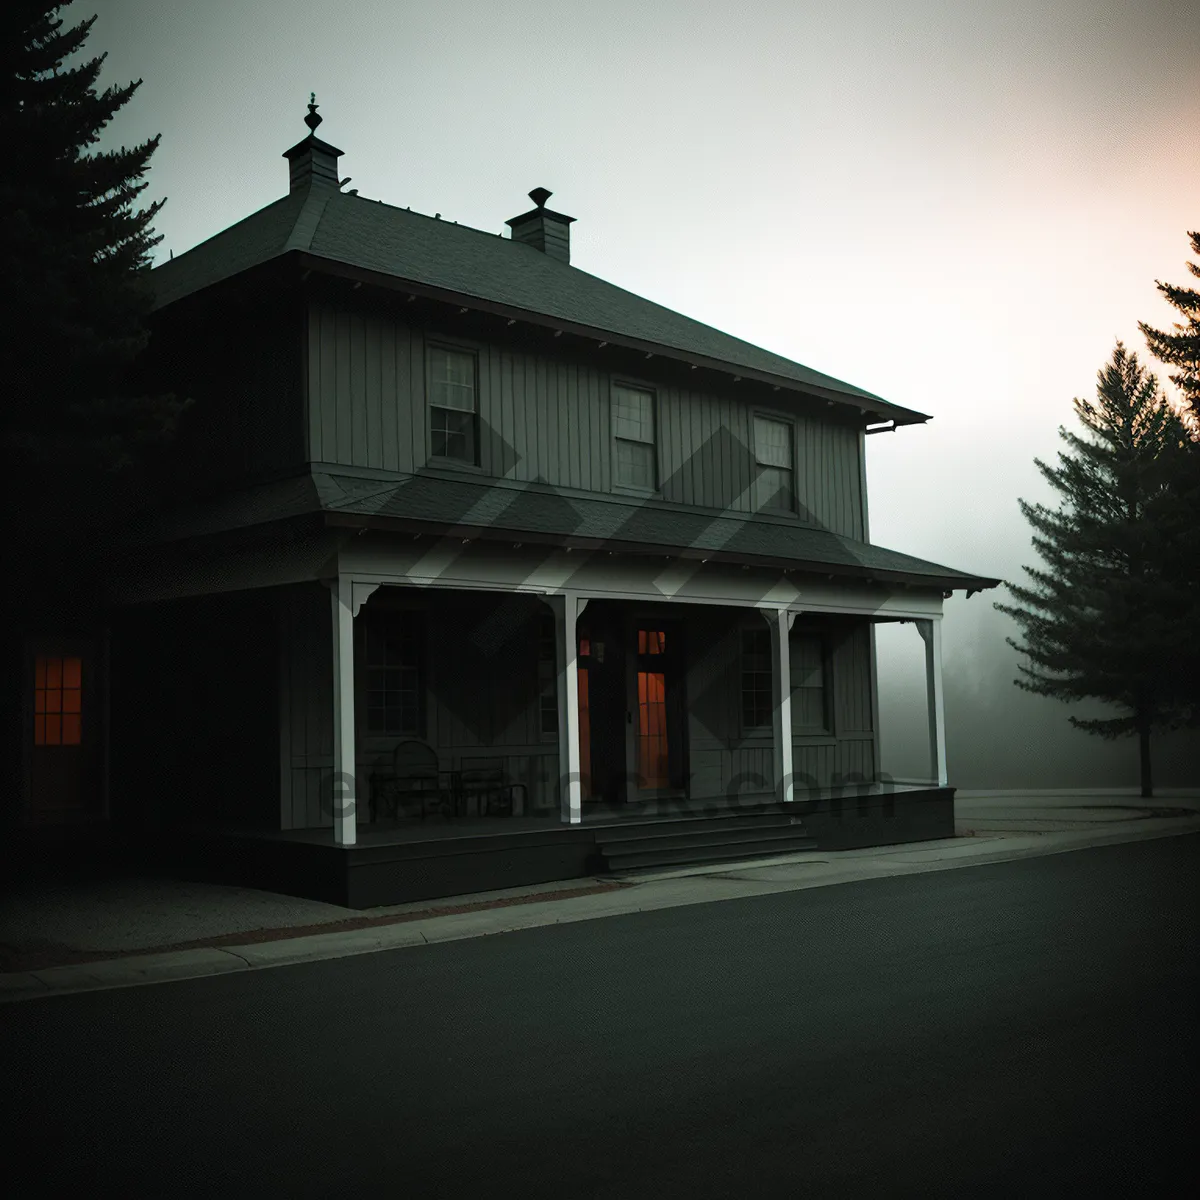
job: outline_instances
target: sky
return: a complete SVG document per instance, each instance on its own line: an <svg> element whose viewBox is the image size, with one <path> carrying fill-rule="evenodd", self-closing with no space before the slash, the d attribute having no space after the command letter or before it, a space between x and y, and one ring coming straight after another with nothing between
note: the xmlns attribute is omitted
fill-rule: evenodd
<svg viewBox="0 0 1200 1200"><path fill-rule="evenodd" d="M158 261L191 247L287 192L286 149L300 139L310 91L325 119L319 134L342 150L341 168L362 195L494 232L527 207L531 187L551 189L550 207L570 215L573 265L729 333L934 417L929 423L867 438L871 541L976 574L1024 583L1023 565L1039 563L1016 499L1058 505L1032 460L1055 460L1059 425L1075 428L1072 397L1094 398L1096 377L1119 337L1165 381L1166 368L1150 359L1136 322L1169 328L1175 316L1154 282L1190 283L1188 231L1200 229L1200 10L1193 0L921 0L864 2L619 0L258 2L227 0L77 0L64 11L68 24L98 14L86 51L108 53L100 85L144 82L104 134L98 150L162 135L141 200L168 198L156 220ZM946 602L943 636L950 782L964 788L1134 787L1139 776L1134 741L1108 743L1072 729L1066 717L1101 714L1017 690L1016 625L991 605L1012 598L1000 589ZM884 768L899 777L926 769L923 651L914 627L885 628L879 638ZM1156 738L1156 782L1163 787L1200 785L1200 736Z"/></svg>

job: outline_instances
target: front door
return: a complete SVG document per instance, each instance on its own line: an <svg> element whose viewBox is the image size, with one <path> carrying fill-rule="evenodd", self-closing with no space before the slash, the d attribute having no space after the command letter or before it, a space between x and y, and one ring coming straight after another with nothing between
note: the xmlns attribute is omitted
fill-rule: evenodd
<svg viewBox="0 0 1200 1200"><path fill-rule="evenodd" d="M683 789L683 681L680 624L675 621L639 621L634 622L633 632L634 644L630 655L627 760L633 769L627 796L633 800L681 794Z"/></svg>
<svg viewBox="0 0 1200 1200"><path fill-rule="evenodd" d="M102 744L101 707L98 703L95 644L89 641L50 641L31 647L27 659L27 710L28 818L32 824L71 823L103 815L102 778L99 768Z"/></svg>

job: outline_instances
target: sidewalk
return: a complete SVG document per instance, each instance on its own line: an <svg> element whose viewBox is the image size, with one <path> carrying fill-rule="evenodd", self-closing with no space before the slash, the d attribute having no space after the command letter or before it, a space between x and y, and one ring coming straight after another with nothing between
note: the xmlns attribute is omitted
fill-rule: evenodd
<svg viewBox="0 0 1200 1200"><path fill-rule="evenodd" d="M628 913L986 863L1200 831L1200 791L1142 802L1133 794L967 794L957 805L958 838L842 852L813 851L767 859L620 874L380 908L364 913L329 904L237 887L162 879L129 879L78 885L43 885L4 900L0 917L0 1001L177 979L317 960Z"/></svg>

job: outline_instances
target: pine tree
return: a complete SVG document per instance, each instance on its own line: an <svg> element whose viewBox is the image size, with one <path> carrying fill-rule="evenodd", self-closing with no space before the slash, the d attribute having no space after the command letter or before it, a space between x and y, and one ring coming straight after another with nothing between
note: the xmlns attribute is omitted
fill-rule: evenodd
<svg viewBox="0 0 1200 1200"><path fill-rule="evenodd" d="M1188 486L1182 465L1190 447L1182 423L1159 390L1157 381L1119 341L1110 362L1098 373L1097 401L1074 400L1074 410L1090 438L1059 428L1059 434L1074 453L1059 452L1057 468L1034 459L1041 474L1064 498L1058 511L1020 500L1020 509L1034 530L1033 543L1046 568L1024 567L1035 586L1006 585L1020 606L994 605L1017 621L1027 644L1005 639L1032 664L1019 666L1018 688L1070 702L1093 697L1116 707L1118 715L1105 719L1068 718L1073 726L1109 739L1138 734L1142 796L1152 796L1150 735L1196 722L1187 658L1198 618L1196 591L1179 565L1181 494Z"/></svg>
<svg viewBox="0 0 1200 1200"><path fill-rule="evenodd" d="M141 80L97 94L95 86L106 55L64 66L83 47L96 17L65 30L57 14L65 5L26 0L8 0L0 17L0 145L0 275L6 282L0 303L0 325L5 331L0 363L6 383L0 444L14 504L52 476L58 498L69 480L85 485L130 467L172 431L186 402L173 395L137 395L132 368L148 340L145 322L152 300L147 283L151 249L161 240L150 227L164 200L136 210L135 200L148 184L141 180L160 141L159 135L134 148L92 154L86 151L139 87ZM45 516L40 505L29 517Z"/></svg>
<svg viewBox="0 0 1200 1200"><path fill-rule="evenodd" d="M1174 334L1160 331L1141 321L1138 327L1146 338L1151 353L1162 362L1179 368L1179 373L1168 376L1181 391L1194 419L1200 422L1200 291L1156 281L1158 290L1185 319L1185 323L1175 323ZM1189 232L1188 236L1194 253L1200 257L1200 232ZM1187 268L1194 275L1200 278L1200 265L1188 261Z"/></svg>

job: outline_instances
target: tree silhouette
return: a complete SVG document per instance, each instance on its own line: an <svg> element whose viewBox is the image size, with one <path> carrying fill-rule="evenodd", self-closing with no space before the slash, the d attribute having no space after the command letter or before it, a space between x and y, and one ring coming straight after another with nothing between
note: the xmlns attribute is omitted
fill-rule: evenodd
<svg viewBox="0 0 1200 1200"><path fill-rule="evenodd" d="M1181 390L1195 420L1200 422L1200 291L1156 281L1159 291L1184 319L1184 323L1175 323L1173 334L1155 329L1144 322L1139 322L1139 328L1146 338L1151 353L1162 362L1178 367L1179 372L1168 376ZM1188 236L1194 253L1200 257L1200 232L1190 232ZM1200 277L1200 265L1188 261L1188 270L1195 276Z"/></svg>
<svg viewBox="0 0 1200 1200"><path fill-rule="evenodd" d="M1179 521L1188 439L1179 417L1161 395L1156 380L1119 341L1110 362L1098 374L1097 401L1074 400L1074 410L1090 438L1058 428L1073 453L1060 452L1057 468L1035 459L1036 467L1064 499L1057 512L1019 500L1021 511L1034 529L1033 544L1045 562L1045 569L1025 568L1035 586L1006 585L1021 606L994 605L1019 623L1027 644L1005 639L1033 665L1021 665L1017 687L1068 702L1092 697L1117 706L1119 716L1090 720L1068 717L1073 726L1109 739L1136 733L1139 738L1142 796L1152 796L1151 731L1176 728L1195 722L1195 706L1187 700L1189 661L1195 663L1196 594L1179 562Z"/></svg>

